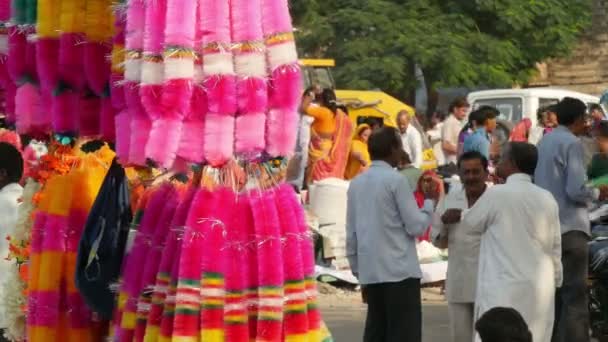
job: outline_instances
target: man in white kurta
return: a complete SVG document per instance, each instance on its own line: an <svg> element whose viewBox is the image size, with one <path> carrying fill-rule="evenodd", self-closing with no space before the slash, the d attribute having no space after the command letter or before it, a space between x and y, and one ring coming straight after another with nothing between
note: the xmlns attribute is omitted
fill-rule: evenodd
<svg viewBox="0 0 608 342"><path fill-rule="evenodd" d="M535 342L550 342L553 328L555 291L562 281L560 224L557 203L549 192L534 185L532 179L538 156L535 146L525 143L510 143L505 150L497 169L500 176L506 178L506 184L495 186L487 190L470 210L463 213L461 222L472 228L468 231L473 235L481 235L480 257L475 305L475 316L477 320L482 314L495 307L512 307L521 313L530 328Z"/></svg>
<svg viewBox="0 0 608 342"><path fill-rule="evenodd" d="M450 191L444 199L438 205L432 225L432 236L433 242L438 248L449 248L449 256L446 286L446 298L448 302L448 308L451 342L469 342L473 340L474 323L474 308L477 272L479 262L480 236L467 233L470 228L464 222L452 222L458 220L461 215L453 216L449 209L465 210L473 206L486 190L487 186L485 183L488 177L488 161L480 152L469 152L462 155L458 162L459 175L463 183L463 187Z"/></svg>

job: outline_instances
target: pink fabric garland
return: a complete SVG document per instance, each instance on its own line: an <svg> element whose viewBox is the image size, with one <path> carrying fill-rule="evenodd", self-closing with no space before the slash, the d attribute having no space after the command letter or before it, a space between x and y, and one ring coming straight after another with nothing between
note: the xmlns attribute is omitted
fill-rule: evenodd
<svg viewBox="0 0 608 342"><path fill-rule="evenodd" d="M208 113L205 119L204 140L208 143L204 144L204 154L207 162L213 166L221 166L233 157L235 120L234 116L237 110L236 80L231 49L230 9L229 2L222 0L200 0L199 8L201 19L201 30L206 33L203 37L203 63L204 87L207 93L208 105Z"/></svg>
<svg viewBox="0 0 608 342"><path fill-rule="evenodd" d="M269 90L270 109L268 113L266 131L267 152L272 156L291 156L295 147L297 127L299 118L297 110L301 94L301 78L297 55L287 0L262 0L262 21L267 50L267 58L272 75Z"/></svg>
<svg viewBox="0 0 608 342"><path fill-rule="evenodd" d="M263 43L261 0L232 0L231 5L232 40L235 44L234 54L235 70L238 78L237 83L238 114L236 119L235 140L235 151L236 155L248 160L256 159L265 147L265 114L268 105L267 68L265 57L265 47Z"/></svg>

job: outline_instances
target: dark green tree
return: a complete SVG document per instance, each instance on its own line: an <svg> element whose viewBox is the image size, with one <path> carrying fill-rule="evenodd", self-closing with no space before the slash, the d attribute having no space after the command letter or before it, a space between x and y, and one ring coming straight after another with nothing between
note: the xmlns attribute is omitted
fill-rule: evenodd
<svg viewBox="0 0 608 342"><path fill-rule="evenodd" d="M405 99L417 86L414 73L416 64L423 72L429 93L442 86L486 86L503 87L528 82L535 72L535 64L546 59L566 55L590 20L591 0L292 0L291 4L299 49L302 56L335 58L337 65L334 75L339 87L357 89L380 89L398 98Z"/></svg>

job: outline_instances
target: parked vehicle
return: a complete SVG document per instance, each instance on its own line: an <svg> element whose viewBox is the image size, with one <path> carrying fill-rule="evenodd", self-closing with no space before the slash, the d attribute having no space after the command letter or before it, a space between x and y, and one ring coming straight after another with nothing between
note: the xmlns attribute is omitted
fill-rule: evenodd
<svg viewBox="0 0 608 342"><path fill-rule="evenodd" d="M554 88L546 88L503 89L477 91L469 93L468 100L473 110L485 105L492 106L498 109L501 114L498 120L498 125L497 130L494 135L497 142L500 144L507 142L513 126L525 118L531 119L532 127L537 127L537 112L539 108L543 108L557 103L562 99L566 97L571 97L579 99L588 105L600 103L599 97L578 92Z"/></svg>

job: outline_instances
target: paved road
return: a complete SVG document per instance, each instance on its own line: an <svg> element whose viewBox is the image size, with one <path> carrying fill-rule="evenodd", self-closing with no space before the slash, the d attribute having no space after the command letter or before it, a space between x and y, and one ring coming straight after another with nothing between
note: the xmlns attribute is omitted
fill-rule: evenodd
<svg viewBox="0 0 608 342"><path fill-rule="evenodd" d="M329 304L321 304L324 319L332 334L336 342L357 342L362 341L366 309L364 305L345 300L345 303ZM423 342L442 342L449 341L447 306L445 303L432 303L423 305Z"/></svg>

